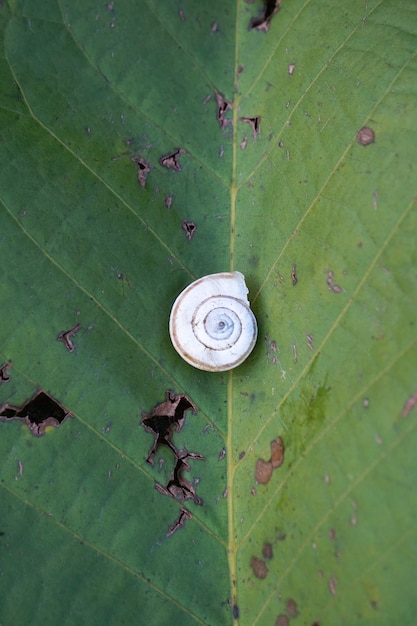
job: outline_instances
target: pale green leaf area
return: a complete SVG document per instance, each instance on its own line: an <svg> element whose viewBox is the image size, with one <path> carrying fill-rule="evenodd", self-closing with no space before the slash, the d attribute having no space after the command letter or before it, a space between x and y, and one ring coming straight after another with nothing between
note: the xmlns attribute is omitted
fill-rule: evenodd
<svg viewBox="0 0 417 626"><path fill-rule="evenodd" d="M417 348L416 321L417 299L417 6L413 0L342 2L335 0L283 0L266 33L248 29L250 18L261 13L263 2L179 1L8 0L1 3L0 22L3 41L0 62L0 364L10 362L9 381L0 385L0 401L18 406L42 388L75 416L35 438L21 421L0 421L0 622L1 626L105 624L247 626L302 625L414 624L417 607L415 573L417 562ZM194 278L229 269L243 272L260 330L256 347L245 363L226 374L198 371L180 359L168 338L168 319L173 300ZM192 461L186 475L205 504L183 503L193 517L169 537L166 533L180 515L181 502L155 490L155 481L167 485L175 461L169 449L159 449L153 467L145 462L153 437L140 426L141 414L163 401L167 389L186 394L198 408L173 439L177 447L206 456ZM285 459L266 485L255 481L256 460L270 458L270 442L280 435L284 441ZM215 89L233 104L222 130L216 118ZM82 324L70 353L56 336L78 323ZM182 147L179 172L162 167L158 159ZM135 155L152 164L145 186L138 185ZM356 133L365 126L374 130L375 142L360 146ZM261 116L259 135L239 118ZM198 225L190 241L181 226L184 219ZM254 557L265 561L266 577L258 578Z"/></svg>

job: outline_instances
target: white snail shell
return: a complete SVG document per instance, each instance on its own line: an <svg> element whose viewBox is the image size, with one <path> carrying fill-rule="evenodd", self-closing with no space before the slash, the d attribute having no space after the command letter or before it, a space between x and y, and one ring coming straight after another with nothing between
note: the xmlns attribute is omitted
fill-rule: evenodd
<svg viewBox="0 0 417 626"><path fill-rule="evenodd" d="M171 312L169 326L171 340L175 349L186 362L199 369L210 371L225 371L237 367L248 357L254 347L257 337L257 326L256 319L250 308L247 296L248 290L242 273L236 271L213 274L200 278L184 289L174 302Z"/></svg>

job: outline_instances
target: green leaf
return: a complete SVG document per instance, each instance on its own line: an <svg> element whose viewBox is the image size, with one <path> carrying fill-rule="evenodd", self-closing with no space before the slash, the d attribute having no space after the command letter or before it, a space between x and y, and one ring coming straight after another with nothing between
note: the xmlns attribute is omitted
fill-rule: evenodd
<svg viewBox="0 0 417 626"><path fill-rule="evenodd" d="M7 624L284 624L286 618L299 624L412 624L416 610L413 573L416 555L416 264L417 26L415 2L386 0L359 3L283 1L267 32L247 28L251 18L263 12L261 2L104 2L11 0L1 4L0 139L1 363L10 363L0 388L0 402L19 407L40 388L74 415L37 438L21 420L1 421L0 623ZM173 300L194 278L230 269L244 272L259 330L257 346L244 364L226 374L194 370L177 356L168 337L168 319ZM183 503L193 517L169 537L166 533L180 515L181 503L155 489L155 482L167 485L175 462L169 449L159 450L153 467L146 463L153 437L140 426L142 412L150 413L169 389L188 396L198 409L172 437L176 447L206 456L192 461L186 476L205 504ZM270 442L281 436L286 457L265 485L255 481L256 460L270 458ZM216 91L233 104L222 129L216 117ZM165 168L158 161L181 147L180 172ZM71 353L56 336L80 323ZM133 157L150 163L150 173L141 187ZM373 129L375 141L362 146L356 135L362 127ZM189 241L181 225L186 219L198 227ZM243 118L261 117L259 135Z"/></svg>

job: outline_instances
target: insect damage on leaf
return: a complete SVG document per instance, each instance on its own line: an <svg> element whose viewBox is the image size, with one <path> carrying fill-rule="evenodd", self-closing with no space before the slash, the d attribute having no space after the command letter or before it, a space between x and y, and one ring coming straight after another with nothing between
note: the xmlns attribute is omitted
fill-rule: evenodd
<svg viewBox="0 0 417 626"><path fill-rule="evenodd" d="M182 148L178 148L171 153L166 154L162 156L159 160L160 165L169 169L180 172L182 169L179 161L179 157L185 152Z"/></svg>
<svg viewBox="0 0 417 626"><path fill-rule="evenodd" d="M11 368L10 364L6 362L7 363L3 363L0 367L0 384L6 383L10 381L10 377L7 372Z"/></svg>
<svg viewBox="0 0 417 626"><path fill-rule="evenodd" d="M68 417L74 417L69 411L44 391L38 390L30 399L26 401L20 406L14 406L5 401L0 407L0 421L20 420L27 425L34 436L42 436L48 426L59 427L64 420Z"/></svg>
<svg viewBox="0 0 417 626"><path fill-rule="evenodd" d="M357 139L359 144L365 146L372 144L375 140L375 134L373 130L371 128L367 127L363 127L358 131L357 135Z"/></svg>
<svg viewBox="0 0 417 626"><path fill-rule="evenodd" d="M197 412L197 408L185 394L176 394L172 390L167 390L165 394L165 401L156 405L150 414L142 412L142 420L141 424L147 432L150 432L154 437L154 442L147 457L146 462L153 465L155 455L160 445L164 445L171 449L175 456L178 456L178 452L172 442L172 436L175 429L178 433L184 425L186 411L191 409L194 414Z"/></svg>
<svg viewBox="0 0 417 626"><path fill-rule="evenodd" d="M197 228L197 226L194 222L184 219L182 222L182 229L184 230L187 240L191 240L194 235Z"/></svg>
<svg viewBox="0 0 417 626"><path fill-rule="evenodd" d="M71 337L75 335L81 328L81 324L78 323L70 329L66 331L61 331L57 337L57 341L62 341L69 352L74 352L74 345L71 339Z"/></svg>
<svg viewBox="0 0 417 626"><path fill-rule="evenodd" d="M232 110L232 103L228 100L219 92L215 88L215 95L217 106L217 111L216 116L219 123L221 129L223 130L227 124L231 122L231 120L225 117L227 111Z"/></svg>
<svg viewBox="0 0 417 626"><path fill-rule="evenodd" d="M275 14L279 11L281 2L281 0L264 0L264 8L262 14L258 17L254 17L250 20L249 27L249 31L254 29L266 32L268 32L270 22Z"/></svg>
<svg viewBox="0 0 417 626"><path fill-rule="evenodd" d="M285 450L283 441L281 437L277 437L276 439L272 440L270 444L271 450L271 456L269 461L265 461L264 459L258 459L255 468L255 479L258 484L267 484L272 476L272 471L282 465L284 461L284 452Z"/></svg>
<svg viewBox="0 0 417 626"><path fill-rule="evenodd" d="M134 156L130 158L137 166L137 178L140 186L144 188L149 173L151 169L151 164L147 160L140 156Z"/></svg>
<svg viewBox="0 0 417 626"><path fill-rule="evenodd" d="M189 459L196 459L205 460L204 456L200 454L177 449L172 441L174 431L180 431L184 424L186 411L190 410L195 414L198 410L186 395L167 390L165 394L165 401L156 405L149 415L143 411L141 423L145 430L154 435L154 441L146 460L149 464L153 465L155 455L160 445L165 445L173 452L175 459L174 467L169 480L165 487L159 483L155 483L156 490L162 494L170 496L182 503L186 500L191 499L198 505L203 505L203 500L197 496L194 484L184 478L183 473L191 469ZM178 518L168 530L167 536L171 535L184 525L186 520L192 518L191 512L182 507Z"/></svg>
<svg viewBox="0 0 417 626"><path fill-rule="evenodd" d="M191 499L198 505L202 505L203 501L198 497L195 491L194 485L188 481L183 476L183 472L191 469L187 459L198 459L205 460L204 456L197 453L190 453L185 450L179 450L177 456L177 460L173 471L166 487L164 487L158 483L155 484L155 488L162 494L171 496L178 500L182 503L184 500Z"/></svg>
<svg viewBox="0 0 417 626"><path fill-rule="evenodd" d="M257 557L253 556L251 559L250 564L252 568L254 574L256 578L261 579L265 579L269 571L267 567L265 562L261 559Z"/></svg>
<svg viewBox="0 0 417 626"><path fill-rule="evenodd" d="M257 137L260 132L260 130L261 116L255 116L253 117L241 117L240 116L239 121L246 123L247 123L251 126L252 130L252 135L254 139Z"/></svg>

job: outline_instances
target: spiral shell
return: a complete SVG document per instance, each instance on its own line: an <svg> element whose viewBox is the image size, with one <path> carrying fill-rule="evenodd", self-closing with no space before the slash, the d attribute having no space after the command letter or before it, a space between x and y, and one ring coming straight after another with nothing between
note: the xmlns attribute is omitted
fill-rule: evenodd
<svg viewBox="0 0 417 626"><path fill-rule="evenodd" d="M209 371L225 371L237 367L248 357L254 347L257 337L257 325L255 317L250 308L247 296L248 290L242 273L236 271L209 275L201 278L190 284L176 299L171 310L169 326L171 340L175 349L186 362L199 369Z"/></svg>

